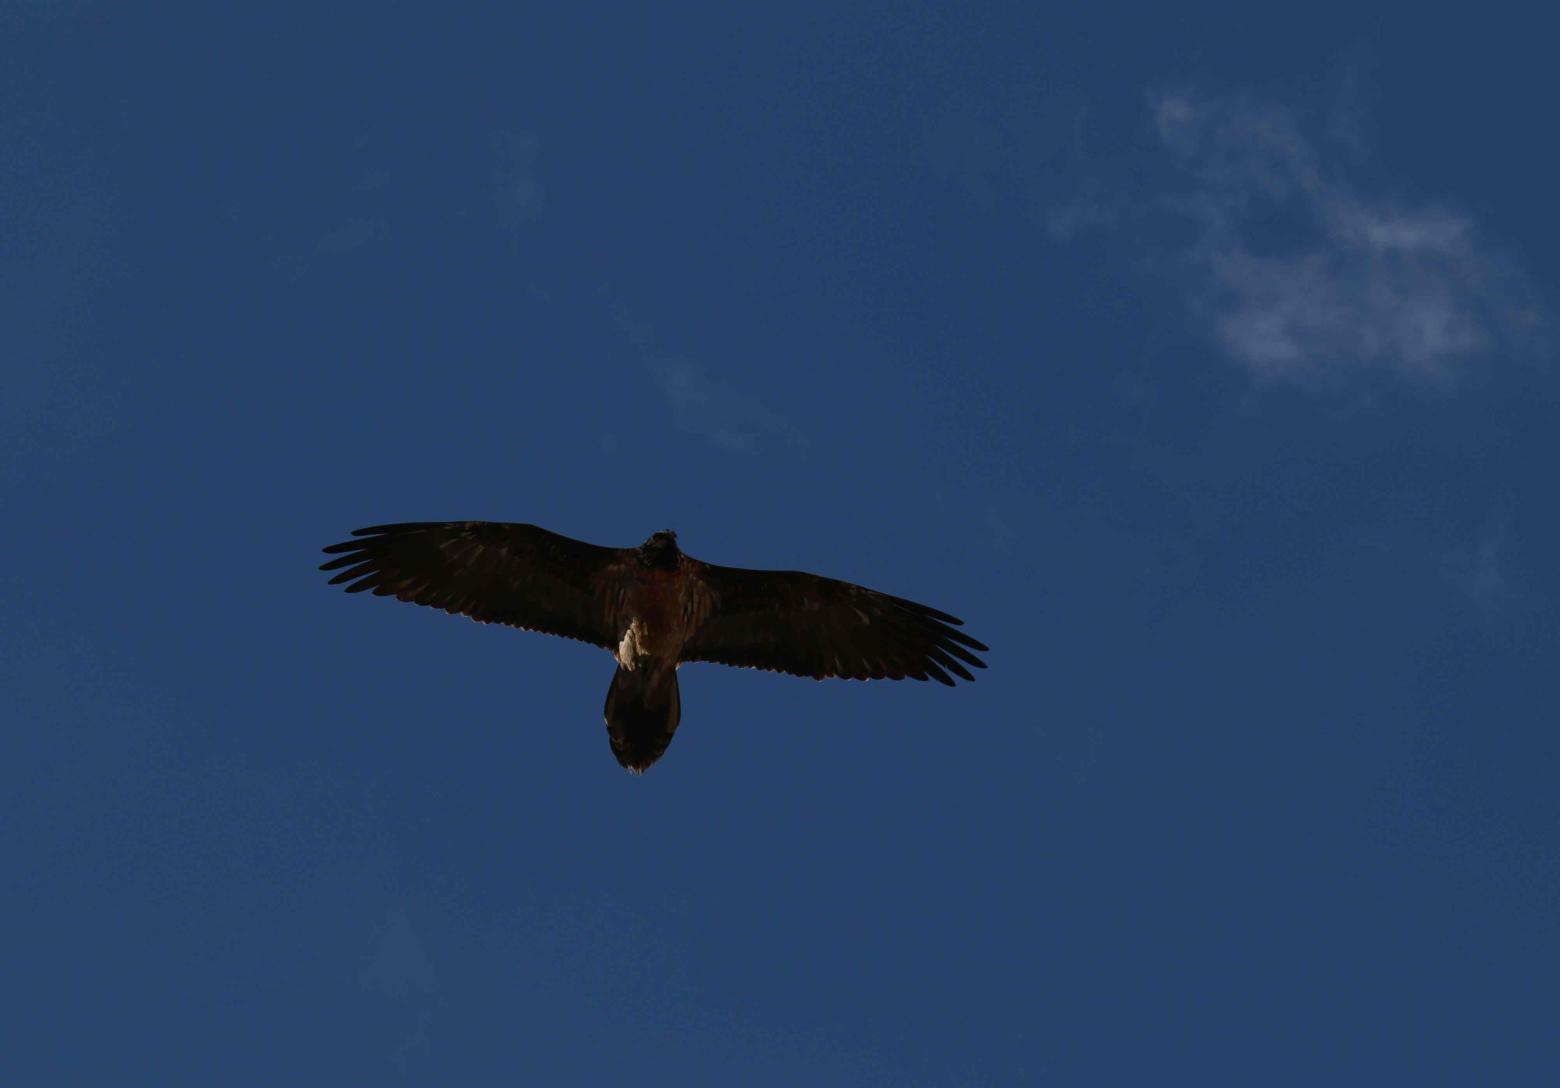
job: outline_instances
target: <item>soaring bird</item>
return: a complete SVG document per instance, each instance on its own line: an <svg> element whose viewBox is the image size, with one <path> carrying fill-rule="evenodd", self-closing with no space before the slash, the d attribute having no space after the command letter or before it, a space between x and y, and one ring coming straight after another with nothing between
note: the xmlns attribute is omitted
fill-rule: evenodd
<svg viewBox="0 0 1560 1088"><path fill-rule="evenodd" d="M936 609L850 583L796 571L753 570L707 564L681 552L673 531L657 531L638 547L610 548L575 540L529 524L458 521L388 524L354 530L352 539L322 549L335 557L320 566L350 593L367 591L493 623L576 639L611 651L617 663L603 710L613 754L625 769L640 774L664 754L681 720L677 670L684 662L701 661L781 672L804 677L861 679L974 680L967 667L986 668L975 653L989 648L958 629L963 621Z"/></svg>

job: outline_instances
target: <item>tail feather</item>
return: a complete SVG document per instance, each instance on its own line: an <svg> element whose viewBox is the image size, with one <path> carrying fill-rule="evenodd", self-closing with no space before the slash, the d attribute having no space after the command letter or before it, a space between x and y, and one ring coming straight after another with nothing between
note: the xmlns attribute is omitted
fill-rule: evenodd
<svg viewBox="0 0 1560 1088"><path fill-rule="evenodd" d="M608 692L604 714L613 753L623 767L633 773L642 773L665 752L680 721L680 696L675 667L657 668L648 665L632 670L617 668Z"/></svg>

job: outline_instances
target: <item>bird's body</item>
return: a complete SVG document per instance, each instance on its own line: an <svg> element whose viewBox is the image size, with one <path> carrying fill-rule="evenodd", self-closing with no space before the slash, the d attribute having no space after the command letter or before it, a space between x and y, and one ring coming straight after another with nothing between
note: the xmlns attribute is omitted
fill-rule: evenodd
<svg viewBox="0 0 1560 1088"><path fill-rule="evenodd" d="M707 598L702 595L690 561L678 551L664 550L645 555L642 547L636 562L625 563L615 569L616 579L622 589L614 610L614 627L623 629L613 653L622 668L633 670L641 663L663 660L676 664L683 646L702 620L706 611Z"/></svg>
<svg viewBox="0 0 1560 1088"><path fill-rule="evenodd" d="M663 754L681 718L676 671L683 662L700 660L815 677L935 679L951 686L955 677L974 679L965 666L986 667L972 652L987 648L954 627L962 621L934 609L845 582L793 571L756 571L707 564L680 552L674 532L662 531L635 548L603 548L522 523L466 522L389 524L355 531L355 538L323 549L337 557L321 565L351 592L370 591L492 622L583 640L611 651L618 665L604 707L609 736L619 763L640 773Z"/></svg>

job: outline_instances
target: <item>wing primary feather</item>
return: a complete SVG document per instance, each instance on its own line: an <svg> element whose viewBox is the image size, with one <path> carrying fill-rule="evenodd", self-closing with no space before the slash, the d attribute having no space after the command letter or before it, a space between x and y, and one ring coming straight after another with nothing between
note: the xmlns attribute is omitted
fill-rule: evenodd
<svg viewBox="0 0 1560 1088"><path fill-rule="evenodd" d="M945 651L956 656L972 667L983 669L987 667L984 662L962 646L948 639L941 644Z"/></svg>
<svg viewBox="0 0 1560 1088"><path fill-rule="evenodd" d="M349 569L340 572L330 579L328 584L334 585L350 581L369 574L375 570L378 564L376 560L369 560Z"/></svg>
<svg viewBox="0 0 1560 1088"><path fill-rule="evenodd" d="M956 617L921 603L887 594L877 594L883 599L907 611L953 625L962 626L964 621Z"/></svg>
<svg viewBox="0 0 1560 1088"><path fill-rule="evenodd" d="M989 652L989 647L961 631L950 628L944 628L942 632L945 637L962 644L978 652Z"/></svg>
<svg viewBox="0 0 1560 1088"><path fill-rule="evenodd" d="M942 648L932 648L931 655L936 662L965 681L973 682L974 678L962 665L955 660Z"/></svg>
<svg viewBox="0 0 1560 1088"><path fill-rule="evenodd" d="M955 682L936 664L929 661L925 665L926 671L930 677L947 686L955 686Z"/></svg>
<svg viewBox="0 0 1560 1088"><path fill-rule="evenodd" d="M360 528L352 531L352 536L359 537L377 535L388 535L415 532L440 527L446 524L438 522L409 522L405 523L391 523Z"/></svg>

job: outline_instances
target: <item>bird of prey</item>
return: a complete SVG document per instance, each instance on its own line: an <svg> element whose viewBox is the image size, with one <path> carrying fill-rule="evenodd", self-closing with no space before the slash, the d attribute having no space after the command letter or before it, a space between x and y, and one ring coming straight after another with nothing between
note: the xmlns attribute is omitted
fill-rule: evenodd
<svg viewBox="0 0 1560 1088"><path fill-rule="evenodd" d="M957 628L963 621L930 607L842 581L795 571L751 570L704 563L681 552L673 531L656 532L638 547L612 548L586 543L528 524L460 521L387 524L355 530L352 539L322 549L335 557L320 566L350 593L366 591L472 618L580 640L611 651L617 663L604 710L611 748L621 766L640 774L664 754L681 719L677 670L684 662L703 661L810 677L859 679L974 680L967 667L985 668L975 653L989 648Z"/></svg>

